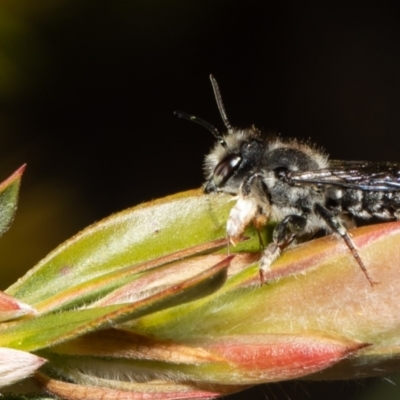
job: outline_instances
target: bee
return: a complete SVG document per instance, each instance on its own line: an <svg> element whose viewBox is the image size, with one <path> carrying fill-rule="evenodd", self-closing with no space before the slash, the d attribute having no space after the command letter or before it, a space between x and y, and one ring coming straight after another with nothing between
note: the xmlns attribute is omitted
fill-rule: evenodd
<svg viewBox="0 0 400 400"><path fill-rule="evenodd" d="M272 242L263 249L260 261L259 278L263 284L272 263L278 258L282 251L303 236L322 230L328 233L335 233L343 239L371 286L376 283L371 277L350 236L347 229L355 225L354 218L360 218L366 220L377 218L383 220L400 220L400 164L387 162L350 161L330 160L324 150L310 143L292 139L285 140L279 137L269 137L254 126L246 129L239 129L232 126L227 116L217 81L211 74L210 78L219 111L226 129L226 133L221 133L213 126L200 118L176 111L177 116L193 121L207 128L215 137L216 143L210 153L205 157L204 168L206 182L203 186L205 193L224 192L236 197L236 202L231 210L227 221L226 232L231 245L237 243L248 225L252 223L259 231L268 221L277 223L272 235Z"/></svg>

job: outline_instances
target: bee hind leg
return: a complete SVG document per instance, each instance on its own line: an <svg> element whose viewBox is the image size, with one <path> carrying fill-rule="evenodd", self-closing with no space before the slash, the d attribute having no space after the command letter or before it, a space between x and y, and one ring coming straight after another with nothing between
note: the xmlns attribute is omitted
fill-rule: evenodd
<svg viewBox="0 0 400 400"><path fill-rule="evenodd" d="M330 229L338 234L342 237L362 271L369 282L371 286L372 286L378 283L371 278L365 265L358 252L356 247L346 229L342 223L338 220L334 214L321 205L317 203L314 207L319 216L326 222Z"/></svg>

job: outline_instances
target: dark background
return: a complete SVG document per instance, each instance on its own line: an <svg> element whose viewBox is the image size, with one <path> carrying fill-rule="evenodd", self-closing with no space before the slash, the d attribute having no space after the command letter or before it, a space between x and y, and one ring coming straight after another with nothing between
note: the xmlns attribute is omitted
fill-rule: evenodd
<svg viewBox="0 0 400 400"><path fill-rule="evenodd" d="M14 225L0 242L2 278L2 288L6 287L60 243L89 224L110 214L144 201L201 186L203 158L213 144L213 137L205 129L173 116L173 110L180 109L203 118L222 130L223 126L217 110L208 76L212 72L218 80L232 125L243 127L253 124L280 133L285 137L310 138L328 151L333 158L400 161L400 5L398 1L290 2L207 0L177 1L68 0L24 2L9 0L0 4L0 179L5 178L22 163L28 163L22 186L20 205ZM287 389L259 390L260 398L294 397L296 384ZM363 385L349 383L329 392L343 397L363 393ZM317 386L302 390L300 398L322 398L313 392Z"/></svg>

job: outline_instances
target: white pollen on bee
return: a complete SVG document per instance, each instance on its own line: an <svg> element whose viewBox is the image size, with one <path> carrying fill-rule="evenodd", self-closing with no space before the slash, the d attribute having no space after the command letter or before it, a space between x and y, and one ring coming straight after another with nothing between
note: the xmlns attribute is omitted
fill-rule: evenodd
<svg viewBox="0 0 400 400"><path fill-rule="evenodd" d="M231 210L227 223L227 235L231 240L233 242L242 235L244 231L247 226L255 216L257 211L257 203L254 198L246 197L239 197L236 203Z"/></svg>

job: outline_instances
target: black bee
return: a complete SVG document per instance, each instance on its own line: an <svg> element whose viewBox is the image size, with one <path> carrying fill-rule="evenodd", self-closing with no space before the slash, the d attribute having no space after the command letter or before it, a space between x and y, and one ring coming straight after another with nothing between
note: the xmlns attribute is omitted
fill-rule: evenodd
<svg viewBox="0 0 400 400"><path fill-rule="evenodd" d="M300 236L320 230L336 233L342 237L371 285L375 283L370 276L347 231L350 226L354 226L354 218L392 220L400 219L400 164L386 162L376 163L361 161L344 161L330 160L325 152L312 144L294 139L284 140L279 137L272 138L265 135L254 126L247 129L235 129L230 123L227 117L218 85L214 77L210 76L217 104L227 132L222 134L213 126L196 117L177 112L178 116L194 121L210 130L218 141L205 159L204 167L206 181L203 188L206 193L223 192L236 196L237 200L230 213L227 223L227 235L231 243L235 244L249 224L253 223L258 229L268 221L278 222L273 232L273 242L264 248L260 262L260 280L264 282L264 277L270 266L280 253Z"/></svg>

